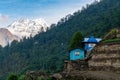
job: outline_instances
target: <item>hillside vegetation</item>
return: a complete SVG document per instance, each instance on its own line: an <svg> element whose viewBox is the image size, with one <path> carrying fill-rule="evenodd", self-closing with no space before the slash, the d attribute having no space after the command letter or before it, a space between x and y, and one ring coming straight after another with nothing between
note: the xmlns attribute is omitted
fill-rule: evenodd
<svg viewBox="0 0 120 80"><path fill-rule="evenodd" d="M93 35L96 37L103 37L107 32L113 28L119 28L120 24L120 0L101 0L101 2L98 2L96 1L90 5L87 5L80 10L76 12L72 15L68 15L64 18L63 18L56 24L52 24L50 29L46 32L43 32L39 34L32 38L27 39L23 39L19 44L17 41L12 42L12 44L7 46L4 48L1 47L0 50L0 76L2 80L6 75L7 75L10 73L14 73L21 74L25 73L27 71L36 70L40 70L46 72L54 72L61 71L63 68L63 64L64 60L69 58L68 47L71 38L74 33L79 30L87 37L91 35Z"/></svg>
<svg viewBox="0 0 120 80"><path fill-rule="evenodd" d="M120 30L115 28L116 29L113 29L105 35L102 41L102 42L107 43L116 42L120 42Z"/></svg>

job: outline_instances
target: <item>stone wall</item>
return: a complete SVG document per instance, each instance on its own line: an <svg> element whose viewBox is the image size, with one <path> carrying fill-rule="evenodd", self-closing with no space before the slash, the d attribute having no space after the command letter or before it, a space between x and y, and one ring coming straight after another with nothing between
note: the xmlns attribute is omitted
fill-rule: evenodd
<svg viewBox="0 0 120 80"><path fill-rule="evenodd" d="M99 43L91 53L92 55L92 59L88 62L89 64L90 69L93 70L98 70L113 71L120 72L120 43L100 43L100 45Z"/></svg>
<svg viewBox="0 0 120 80"><path fill-rule="evenodd" d="M64 64L64 71L66 72L70 72L76 70L82 71L83 70L88 70L88 61L82 60L78 60L74 61L65 61Z"/></svg>

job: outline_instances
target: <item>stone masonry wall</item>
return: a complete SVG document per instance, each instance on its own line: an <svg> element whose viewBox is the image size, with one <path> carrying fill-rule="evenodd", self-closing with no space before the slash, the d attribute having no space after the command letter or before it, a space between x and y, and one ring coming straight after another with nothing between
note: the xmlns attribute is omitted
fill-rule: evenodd
<svg viewBox="0 0 120 80"><path fill-rule="evenodd" d="M89 64L90 69L93 70L100 70L113 71L120 72L120 43L102 43L98 44L95 48L91 53L92 53L92 59L88 62Z"/></svg>

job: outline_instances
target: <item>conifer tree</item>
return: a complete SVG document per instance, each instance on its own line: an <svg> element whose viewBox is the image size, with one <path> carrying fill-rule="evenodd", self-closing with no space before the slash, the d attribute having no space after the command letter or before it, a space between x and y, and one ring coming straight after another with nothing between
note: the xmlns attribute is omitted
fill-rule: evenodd
<svg viewBox="0 0 120 80"><path fill-rule="evenodd" d="M78 48L83 48L83 46L82 42L84 39L84 38L81 32L79 31L75 33L72 38L69 46L69 50L72 50Z"/></svg>

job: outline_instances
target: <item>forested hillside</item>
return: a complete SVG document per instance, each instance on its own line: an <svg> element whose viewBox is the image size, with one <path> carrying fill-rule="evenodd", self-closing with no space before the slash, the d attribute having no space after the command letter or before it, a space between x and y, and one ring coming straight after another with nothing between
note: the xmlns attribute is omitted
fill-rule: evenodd
<svg viewBox="0 0 120 80"><path fill-rule="evenodd" d="M56 24L52 24L50 29L45 32L43 32L39 34L32 38L26 39L21 40L21 42L14 41L11 45L9 45L4 48L1 47L0 50L0 77L3 78L8 74L11 73L22 74L26 72L27 71L39 70L47 72L53 72L60 71L63 67L63 63L66 58L67 60L69 55L68 51L68 47L73 34L78 30L82 32L85 37L90 37L88 36L93 35L96 37L103 37L104 35L105 34L113 28L119 28L120 26L120 0L101 0L101 2L98 2L96 1L90 5L87 5L80 10L76 12L72 15L68 15L64 18L63 18Z"/></svg>

